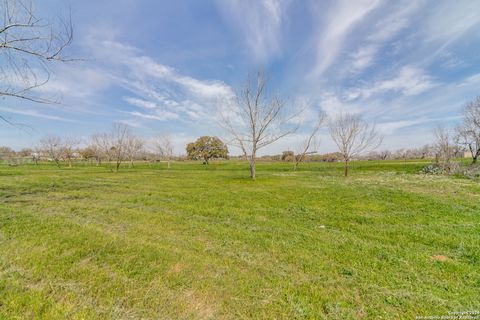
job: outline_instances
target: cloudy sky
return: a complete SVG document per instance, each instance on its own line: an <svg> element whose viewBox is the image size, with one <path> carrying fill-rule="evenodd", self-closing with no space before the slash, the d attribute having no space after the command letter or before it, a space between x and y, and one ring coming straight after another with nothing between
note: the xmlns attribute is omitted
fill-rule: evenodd
<svg viewBox="0 0 480 320"><path fill-rule="evenodd" d="M215 1L99 0L41 0L41 16L54 17L71 10L76 35L68 54L84 60L55 66L51 82L37 91L39 95L62 95L62 104L40 105L6 98L0 100L0 111L3 116L29 126L27 131L0 124L0 144L18 148L32 146L41 136L55 134L81 137L86 141L91 134L107 130L114 121L130 124L138 134L148 137L167 132L174 136L177 154L183 152L184 144L201 135L223 135L215 121L219 98L232 96L248 73L262 67L270 73L271 85L292 104L308 104L304 129L264 151L270 153L294 148L310 126L311 115L320 109L332 117L341 110L360 114L367 120L375 123L385 137L382 148L397 148L422 145L429 142L432 128L441 124L452 127L459 121L459 112L463 104L480 94L480 1L415 1L347 0L329 1L311 0L222 0ZM333 151L334 147L324 129L321 151Z"/></svg>

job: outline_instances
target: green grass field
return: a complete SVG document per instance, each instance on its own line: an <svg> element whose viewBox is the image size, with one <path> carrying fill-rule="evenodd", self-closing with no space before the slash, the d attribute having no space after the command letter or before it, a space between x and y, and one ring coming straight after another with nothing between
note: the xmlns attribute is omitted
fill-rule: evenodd
<svg viewBox="0 0 480 320"><path fill-rule="evenodd" d="M305 163L298 172L293 172L289 163L259 163L257 181L249 180L247 164L239 162L219 162L206 166L196 163L174 163L170 171L165 164L143 165L113 173L103 167L81 165L70 169L65 167L58 169L52 165L0 166L0 319L374 319L413 319L417 316L446 315L452 311L480 310L480 182L471 180L441 176L426 176L416 173L427 163L419 161L356 162L349 178L343 178L341 163Z"/></svg>

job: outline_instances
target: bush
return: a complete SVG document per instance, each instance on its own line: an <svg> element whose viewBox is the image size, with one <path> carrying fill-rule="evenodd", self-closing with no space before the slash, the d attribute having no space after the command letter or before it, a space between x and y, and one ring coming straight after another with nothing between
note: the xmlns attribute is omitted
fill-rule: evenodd
<svg viewBox="0 0 480 320"><path fill-rule="evenodd" d="M448 167L443 167L436 164L431 164L421 169L420 173L425 174L454 174L458 176L467 178L472 179L480 179L480 165L476 165L462 166L456 162L451 162Z"/></svg>
<svg viewBox="0 0 480 320"><path fill-rule="evenodd" d="M448 164L444 164L442 165L435 163L436 164L431 164L421 169L420 173L427 174L454 174L459 172L460 168L459 164L456 162L449 162Z"/></svg>
<svg viewBox="0 0 480 320"><path fill-rule="evenodd" d="M434 164L430 164L430 165L424 167L420 172L420 173L425 174L442 174L443 172L443 171L439 166Z"/></svg>
<svg viewBox="0 0 480 320"><path fill-rule="evenodd" d="M463 168L462 169L460 174L465 177L471 179L479 179L480 177L480 165L471 165Z"/></svg>

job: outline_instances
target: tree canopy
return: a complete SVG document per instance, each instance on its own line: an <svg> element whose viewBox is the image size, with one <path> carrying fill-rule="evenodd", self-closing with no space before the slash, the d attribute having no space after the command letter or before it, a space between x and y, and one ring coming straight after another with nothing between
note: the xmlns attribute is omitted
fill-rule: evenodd
<svg viewBox="0 0 480 320"><path fill-rule="evenodd" d="M194 160L203 159L206 165L208 164L210 159L215 158L228 158L228 149L226 145L217 137L207 136L202 136L194 142L187 144L186 149L188 158Z"/></svg>

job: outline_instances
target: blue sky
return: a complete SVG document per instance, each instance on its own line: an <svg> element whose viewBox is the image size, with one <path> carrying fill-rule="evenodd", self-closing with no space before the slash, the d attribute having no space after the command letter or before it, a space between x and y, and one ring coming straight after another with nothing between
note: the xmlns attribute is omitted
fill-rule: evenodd
<svg viewBox="0 0 480 320"><path fill-rule="evenodd" d="M20 130L4 125L0 125L0 144L19 148L32 146L44 135L78 136L86 141L91 134L108 130L112 122L123 122L131 125L138 134L149 137L168 132L174 137L176 153L183 152L185 144L201 135L223 135L216 123L219 97L232 96L247 74L262 66L270 73L271 85L293 104L310 106L303 118L305 128L262 152L271 153L294 148L306 133L317 110L322 110L332 117L341 110L360 114L368 121L375 122L385 138L381 149L419 146L430 142L432 128L441 124L453 127L459 120L459 112L463 104L480 94L480 1L396 1L362 0L350 1L290 0L158 1L150 0L82 1L46 0L38 2L42 16L50 17L67 12L70 5L75 29L75 38L69 54L86 60L53 66L53 76L50 82L38 90L39 95L62 94L62 104L40 105L7 98L0 100L0 112L11 119L28 125L32 130ZM325 129L322 133L321 152L334 151L333 145Z"/></svg>

